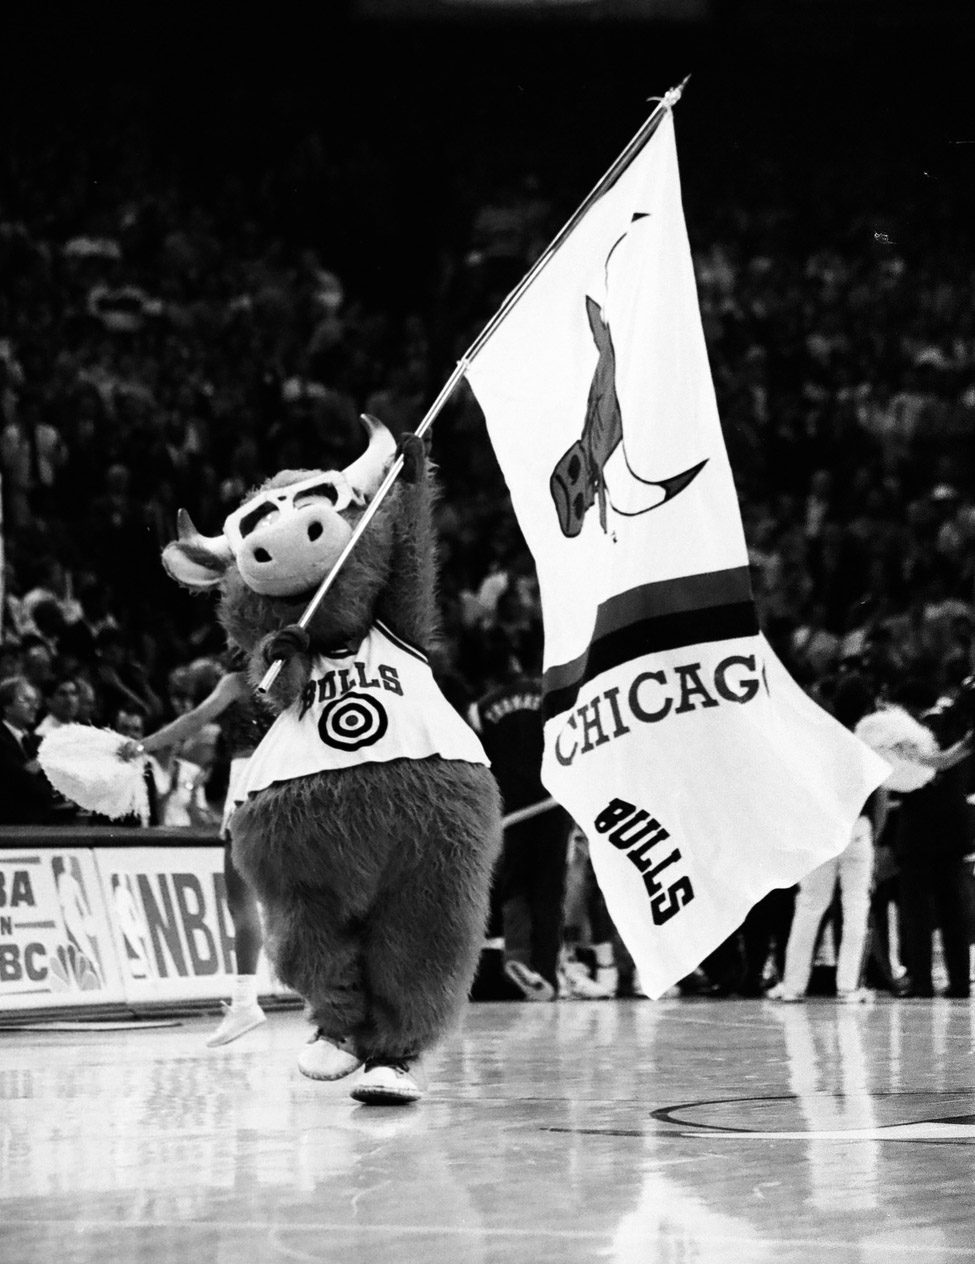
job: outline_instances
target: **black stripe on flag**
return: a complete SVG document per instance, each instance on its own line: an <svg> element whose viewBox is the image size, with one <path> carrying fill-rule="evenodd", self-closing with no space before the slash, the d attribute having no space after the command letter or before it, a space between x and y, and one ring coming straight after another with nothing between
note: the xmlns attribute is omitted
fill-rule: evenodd
<svg viewBox="0 0 975 1264"><path fill-rule="evenodd" d="M591 642L586 652L570 662L552 667L545 672L542 710L545 721L572 708L582 687L603 672L651 653L755 635L760 631L747 566L723 571L648 584L613 597L599 607Z"/></svg>

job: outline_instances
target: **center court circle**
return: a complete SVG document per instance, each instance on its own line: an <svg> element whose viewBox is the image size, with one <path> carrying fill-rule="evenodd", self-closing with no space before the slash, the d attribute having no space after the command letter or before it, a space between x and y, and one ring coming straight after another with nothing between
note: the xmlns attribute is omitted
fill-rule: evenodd
<svg viewBox="0 0 975 1264"><path fill-rule="evenodd" d="M356 751L379 742L387 732L389 724L387 712L379 700L371 696L350 692L330 702L323 710L318 722L318 729L321 740L330 747L344 751Z"/></svg>

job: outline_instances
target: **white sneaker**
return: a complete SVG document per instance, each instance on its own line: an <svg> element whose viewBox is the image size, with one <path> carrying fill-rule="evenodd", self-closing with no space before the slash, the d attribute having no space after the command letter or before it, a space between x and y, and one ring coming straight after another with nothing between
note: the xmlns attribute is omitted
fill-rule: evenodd
<svg viewBox="0 0 975 1264"><path fill-rule="evenodd" d="M329 1081L342 1078L350 1074L362 1065L362 1060L358 1058L347 1041L333 1041L318 1030L298 1055L297 1064L299 1071L308 1078L319 1081Z"/></svg>
<svg viewBox="0 0 975 1264"><path fill-rule="evenodd" d="M872 1004L875 999L875 993L870 989L863 987L845 990L838 990L836 996L836 1002L846 1004Z"/></svg>
<svg viewBox="0 0 975 1264"><path fill-rule="evenodd" d="M554 988L544 977L521 962L514 960L509 960L504 963L504 974L514 982L524 994L526 1000L544 1002L553 1000L556 994Z"/></svg>
<svg viewBox="0 0 975 1264"><path fill-rule="evenodd" d="M768 999L788 1003L802 1003L806 1000L804 995L787 990L782 983L778 983L771 988L765 993L765 998Z"/></svg>
<svg viewBox="0 0 975 1264"><path fill-rule="evenodd" d="M222 1002L224 1012L221 1022L214 1032L206 1041L207 1047L217 1047L231 1042L267 1021L266 1015L257 1003L241 1006L232 1005Z"/></svg>
<svg viewBox="0 0 975 1264"><path fill-rule="evenodd" d="M596 1000L611 999L614 994L591 977L583 963L576 961L566 961L559 971L559 994L562 999Z"/></svg>
<svg viewBox="0 0 975 1264"><path fill-rule="evenodd" d="M426 1088L425 1078L415 1060L396 1060L368 1059L350 1094L353 1099L367 1105L405 1105L418 1101L423 1095Z"/></svg>

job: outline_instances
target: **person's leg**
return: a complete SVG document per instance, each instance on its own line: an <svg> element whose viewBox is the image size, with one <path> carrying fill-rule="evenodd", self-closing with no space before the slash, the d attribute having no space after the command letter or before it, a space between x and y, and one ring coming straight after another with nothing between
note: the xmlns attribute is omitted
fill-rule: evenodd
<svg viewBox="0 0 975 1264"><path fill-rule="evenodd" d="M820 866L800 883L787 947L782 992L786 997L799 997L805 995L811 974L813 953L820 924L833 896L839 864L834 858Z"/></svg>
<svg viewBox="0 0 975 1264"><path fill-rule="evenodd" d="M565 888L569 819L561 809L554 809L525 824L535 824L535 835L526 845L525 884L530 916L531 968L547 980L555 991L558 987L558 961L562 938L562 923Z"/></svg>
<svg viewBox="0 0 975 1264"><path fill-rule="evenodd" d="M531 914L527 883L527 859L532 840L531 834L535 821L529 820L504 829L501 866L503 877L499 892L502 908L501 933L503 937L505 962L516 961L530 967L531 949Z"/></svg>
<svg viewBox="0 0 975 1264"><path fill-rule="evenodd" d="M933 915L930 870L926 863L902 863L899 881L899 923L901 958L907 970L910 983L909 996L933 997L932 961L933 941Z"/></svg>
<svg viewBox="0 0 975 1264"><path fill-rule="evenodd" d="M350 1092L354 1099L370 1104L394 1104L417 1100L423 1091L419 1060L457 1024L466 1004L486 923L490 874L501 833L497 787L487 768L446 762L423 770L412 786L418 802L414 823L403 822L403 838L396 838L377 898L371 904L363 926L363 983L367 1004L363 1020L353 1031L354 1043L366 1066ZM472 840L471 827L474 821L483 823L484 836ZM423 821L424 837L409 838L417 819Z"/></svg>
<svg viewBox="0 0 975 1264"><path fill-rule="evenodd" d="M588 897L588 916L591 946L595 964L594 981L600 989L616 996L619 990L619 975L617 949L618 935L589 859L590 881Z"/></svg>
<svg viewBox="0 0 975 1264"><path fill-rule="evenodd" d="M790 888L778 889L771 893L773 900L772 904L773 914L771 921L772 949L772 959L777 979L784 977L786 949L794 916L798 887L794 886Z"/></svg>
<svg viewBox="0 0 975 1264"><path fill-rule="evenodd" d="M948 980L948 996L960 998L970 997L971 987L970 983L969 924L970 914L966 881L966 867L961 859L936 860L932 866L933 885L938 921L941 931L942 949Z"/></svg>
<svg viewBox="0 0 975 1264"><path fill-rule="evenodd" d="M892 956L893 944L891 925L891 907L896 904L896 876L889 872L887 854L890 848L875 850L875 883L871 899L868 940L867 982L896 995L901 988L900 973L902 969L899 960L895 963ZM876 875L878 868L888 870L878 879Z"/></svg>
<svg viewBox="0 0 975 1264"><path fill-rule="evenodd" d="M860 817L855 826L852 841L839 858L839 877L843 918L843 925L837 961L836 989L839 996L850 995L859 989L867 939L874 856L871 824L866 818Z"/></svg>
<svg viewBox="0 0 975 1264"><path fill-rule="evenodd" d="M765 968L774 945L781 960L780 975L784 967L784 956L793 914L794 897L791 889L776 888L771 891L749 911L740 929L740 939L744 957L742 977L734 990L745 996L757 997L763 995L765 990Z"/></svg>
<svg viewBox="0 0 975 1264"><path fill-rule="evenodd" d="M566 884L563 905L563 929L562 936L564 946L573 948L581 943L587 929L588 919L587 902L589 890L588 878L590 866L588 841L579 827L575 825L570 829L566 868Z"/></svg>
<svg viewBox="0 0 975 1264"><path fill-rule="evenodd" d="M529 957L528 915L523 898L510 894L513 888L515 875L512 868L512 860L506 839L493 870L487 926L469 999L479 1002L522 999L524 992L505 972L510 958L527 963Z"/></svg>
<svg viewBox="0 0 975 1264"><path fill-rule="evenodd" d="M612 962L613 925L587 849L582 877L583 888L582 895L584 934L581 930L571 939L568 933L562 935L563 941L558 963L559 995L564 998L588 1000L609 999L615 995L618 987L618 977L606 968L607 959ZM595 959L596 972L603 963L603 982L597 979L579 953L584 947Z"/></svg>
<svg viewBox="0 0 975 1264"><path fill-rule="evenodd" d="M704 991L716 996L728 996L742 991L746 975L747 964L742 932L740 928L721 942L700 964L699 968L678 983L682 995L696 995Z"/></svg>
<svg viewBox="0 0 975 1264"><path fill-rule="evenodd" d="M219 1025L207 1041L208 1046L215 1047L230 1043L265 1021L265 1015L259 1004L256 972L263 939L259 907L255 896L233 863L230 834L225 836L224 857L224 874L227 905L234 931L234 953L236 973L231 994L231 1002Z"/></svg>
<svg viewBox="0 0 975 1264"><path fill-rule="evenodd" d="M526 999L532 1001L549 1001L555 996L554 987L533 967L533 920L529 881L535 837L536 820L528 820L505 829L503 848L505 871L503 915L503 961L502 986L509 990L497 999Z"/></svg>
<svg viewBox="0 0 975 1264"><path fill-rule="evenodd" d="M240 874L233 862L231 844L228 836L225 844L224 857L224 870L228 909L234 928L234 951L237 975L255 977L263 941L263 935L258 902L253 892Z"/></svg>

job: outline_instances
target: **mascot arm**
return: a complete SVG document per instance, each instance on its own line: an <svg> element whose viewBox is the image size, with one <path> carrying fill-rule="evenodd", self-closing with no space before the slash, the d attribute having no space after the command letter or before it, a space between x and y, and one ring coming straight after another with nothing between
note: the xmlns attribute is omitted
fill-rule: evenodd
<svg viewBox="0 0 975 1264"><path fill-rule="evenodd" d="M436 548L432 512L435 495L435 483L427 457L425 439L406 433L400 439L397 451L405 460L396 493L398 500L394 529L394 550L390 576L379 604L378 616L401 636L422 647L429 647L437 629L436 584Z"/></svg>
<svg viewBox="0 0 975 1264"><path fill-rule="evenodd" d="M268 693L268 700L276 711L284 710L299 696L310 676L312 664L308 633L295 623L261 638L251 656L250 673L252 684L259 684L269 666L278 659L282 660L282 666Z"/></svg>

